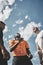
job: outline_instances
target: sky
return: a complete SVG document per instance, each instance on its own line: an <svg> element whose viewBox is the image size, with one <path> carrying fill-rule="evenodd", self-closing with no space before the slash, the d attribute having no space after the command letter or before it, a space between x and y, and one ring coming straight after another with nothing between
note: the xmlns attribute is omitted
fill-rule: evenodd
<svg viewBox="0 0 43 65"><path fill-rule="evenodd" d="M4 43L5 46L9 52L11 56L10 60L8 61L8 65L12 65L12 59L13 57L11 52L10 51L9 45L9 41L14 39L15 34L18 32L21 34L21 38L22 37L28 42L30 46L30 50L33 55L33 59L31 60L33 64L34 65L40 65L39 60L38 53L37 55L37 50L35 42L36 34L33 32L32 27L32 26L36 26L41 30L43 30L43 0L0 0L0 20L4 22L5 22L6 26L4 32L3 30L4 37L3 35Z"/></svg>

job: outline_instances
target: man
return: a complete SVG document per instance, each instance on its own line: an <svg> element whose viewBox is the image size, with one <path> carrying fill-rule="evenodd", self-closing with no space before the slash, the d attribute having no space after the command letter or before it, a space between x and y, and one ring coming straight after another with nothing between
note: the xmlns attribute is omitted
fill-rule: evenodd
<svg viewBox="0 0 43 65"><path fill-rule="evenodd" d="M32 54L30 53L29 48L30 48L27 42L22 38L21 37L21 36L18 32L15 36L15 40L11 40L10 43L10 50L13 54L13 58L14 56L12 65L33 65L30 59L32 58Z"/></svg>
<svg viewBox="0 0 43 65"><path fill-rule="evenodd" d="M4 45L3 36L3 31L5 27L5 22L4 24L1 20L0 23L0 65L9 65L7 63L8 55L7 51Z"/></svg>
<svg viewBox="0 0 43 65"><path fill-rule="evenodd" d="M37 36L35 41L36 43L37 48L40 61L40 64L43 65L43 29L41 32L37 27L33 27L33 31L35 32Z"/></svg>

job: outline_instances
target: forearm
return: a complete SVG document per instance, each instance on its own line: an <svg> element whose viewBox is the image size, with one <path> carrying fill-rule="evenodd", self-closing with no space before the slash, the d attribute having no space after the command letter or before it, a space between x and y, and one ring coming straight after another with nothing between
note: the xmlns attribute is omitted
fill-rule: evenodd
<svg viewBox="0 0 43 65"><path fill-rule="evenodd" d="M0 48L3 55L5 51L5 49L4 45L0 43Z"/></svg>
<svg viewBox="0 0 43 65"><path fill-rule="evenodd" d="M41 50L38 51L39 59L42 60L42 54Z"/></svg>
<svg viewBox="0 0 43 65"><path fill-rule="evenodd" d="M10 51L11 53L14 49L15 51L15 49L19 43L14 44L11 48L10 46Z"/></svg>
<svg viewBox="0 0 43 65"><path fill-rule="evenodd" d="M5 49L4 45L1 43L0 42L0 47L1 49Z"/></svg>
<svg viewBox="0 0 43 65"><path fill-rule="evenodd" d="M42 55L39 55L39 59L42 60Z"/></svg>

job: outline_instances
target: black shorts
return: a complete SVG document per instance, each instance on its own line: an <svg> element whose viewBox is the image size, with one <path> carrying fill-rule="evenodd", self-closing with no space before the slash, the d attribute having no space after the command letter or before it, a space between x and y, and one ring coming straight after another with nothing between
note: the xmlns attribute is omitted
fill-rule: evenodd
<svg viewBox="0 0 43 65"><path fill-rule="evenodd" d="M13 60L12 65L33 65L29 58L26 56L16 56L18 57L14 57Z"/></svg>
<svg viewBox="0 0 43 65"><path fill-rule="evenodd" d="M6 60L2 59L0 61L0 65L8 65Z"/></svg>

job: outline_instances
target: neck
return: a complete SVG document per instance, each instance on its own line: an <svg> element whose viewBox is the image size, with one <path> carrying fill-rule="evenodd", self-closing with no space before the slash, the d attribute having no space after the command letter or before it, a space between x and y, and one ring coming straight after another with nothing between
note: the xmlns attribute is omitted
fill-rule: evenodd
<svg viewBox="0 0 43 65"><path fill-rule="evenodd" d="M36 35L38 35L40 31L38 30L36 33Z"/></svg>

